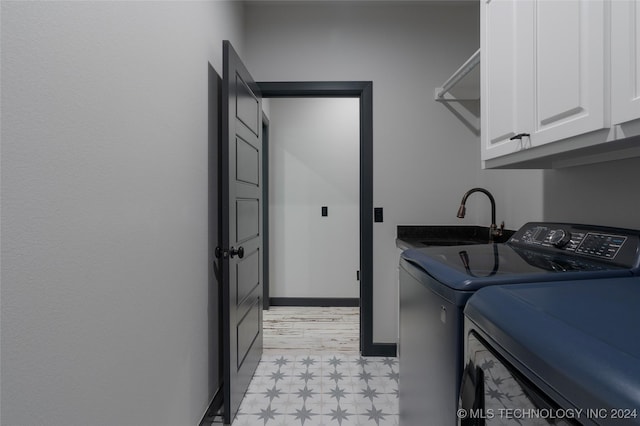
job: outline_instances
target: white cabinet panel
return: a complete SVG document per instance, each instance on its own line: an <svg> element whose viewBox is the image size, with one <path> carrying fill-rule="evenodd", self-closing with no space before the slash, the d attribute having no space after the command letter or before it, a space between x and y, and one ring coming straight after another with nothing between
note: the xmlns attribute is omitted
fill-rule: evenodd
<svg viewBox="0 0 640 426"><path fill-rule="evenodd" d="M537 4L536 13L537 22L536 29L537 36L536 55L536 76L538 104L538 120L540 126L556 123L566 117L584 111L581 104L581 94L582 90L579 76L581 71L580 56L580 4L576 2L565 2L555 3L543 1ZM562 38L555 31L549 31L550 28L563 28Z"/></svg>
<svg viewBox="0 0 640 426"><path fill-rule="evenodd" d="M612 24L611 28L612 98L612 124L620 124L640 118L640 3L636 1L618 0L613 2L611 8Z"/></svg>
<svg viewBox="0 0 640 426"><path fill-rule="evenodd" d="M532 123L527 114L523 114L522 105L530 95L522 90L524 86L520 81L528 76L522 74L523 62L531 57L530 53L523 54L522 46L532 42L525 39L532 24L532 17L527 11L527 2L519 2L500 0L486 0L481 3L481 49L483 58L481 62L481 103L482 107L481 122L483 150L482 151L483 159L496 157L516 151L519 140L515 142L509 139L516 134L519 128L531 127Z"/></svg>
<svg viewBox="0 0 640 426"><path fill-rule="evenodd" d="M488 65L486 74L488 91L487 96L491 98L490 105L492 109L488 116L489 143L494 146L514 135L516 122L515 109L517 98L515 90L515 65L512 54L517 50L515 34L516 30L515 13L516 5L510 2L494 2L490 2L491 12L487 17L487 31L486 36L490 45L485 55Z"/></svg>
<svg viewBox="0 0 640 426"><path fill-rule="evenodd" d="M482 157L485 161L531 149L606 128L608 124L605 105L607 85L605 80L607 63L605 56L605 24L609 18L606 0L484 0L481 4L481 47L483 58L481 65L482 145ZM514 140L509 139L518 134L530 135ZM528 152L529 159L534 155Z"/></svg>
<svg viewBox="0 0 640 426"><path fill-rule="evenodd" d="M534 80L535 127L531 132L532 146L537 146L604 128L606 125L604 112L605 92L605 6L603 1L589 0L551 1L540 0L535 3L535 65Z"/></svg>

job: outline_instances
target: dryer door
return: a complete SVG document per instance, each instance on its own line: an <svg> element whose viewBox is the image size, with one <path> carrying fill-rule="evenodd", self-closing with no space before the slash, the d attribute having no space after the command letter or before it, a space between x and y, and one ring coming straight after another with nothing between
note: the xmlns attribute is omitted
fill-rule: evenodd
<svg viewBox="0 0 640 426"><path fill-rule="evenodd" d="M577 417L577 410L562 409L524 376L486 344L481 338L471 331L466 339L467 362L463 375L460 392L458 415L458 426L511 425L518 424L531 425L580 425L571 417Z"/></svg>

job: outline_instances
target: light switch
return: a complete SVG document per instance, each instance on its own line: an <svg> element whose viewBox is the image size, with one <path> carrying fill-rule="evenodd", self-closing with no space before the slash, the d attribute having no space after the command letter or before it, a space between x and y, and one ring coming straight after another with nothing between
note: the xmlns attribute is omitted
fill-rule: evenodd
<svg viewBox="0 0 640 426"><path fill-rule="evenodd" d="M383 208L381 207L375 207L374 210L374 222L383 222Z"/></svg>
<svg viewBox="0 0 640 426"><path fill-rule="evenodd" d="M322 216L324 217L328 216L328 206L322 206L321 211Z"/></svg>

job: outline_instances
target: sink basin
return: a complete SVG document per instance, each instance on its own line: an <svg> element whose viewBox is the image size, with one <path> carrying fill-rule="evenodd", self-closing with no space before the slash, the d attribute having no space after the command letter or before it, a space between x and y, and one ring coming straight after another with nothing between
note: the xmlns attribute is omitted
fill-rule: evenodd
<svg viewBox="0 0 640 426"><path fill-rule="evenodd" d="M455 225L426 225L408 226L400 225L397 229L397 246L403 249L431 246L449 246L464 245L489 244L489 228L481 226ZM505 229L502 236L495 238L493 242L498 243L506 242L515 231Z"/></svg>
<svg viewBox="0 0 640 426"><path fill-rule="evenodd" d="M468 240L451 240L433 239L435 240L420 241L419 243L425 246L449 246L466 245L483 244L487 244L489 241L482 241L474 240L476 241Z"/></svg>

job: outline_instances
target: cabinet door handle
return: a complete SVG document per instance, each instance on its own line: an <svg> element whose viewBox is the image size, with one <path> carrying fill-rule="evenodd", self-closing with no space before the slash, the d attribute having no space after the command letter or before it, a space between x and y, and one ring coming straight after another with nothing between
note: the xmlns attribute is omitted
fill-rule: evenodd
<svg viewBox="0 0 640 426"><path fill-rule="evenodd" d="M519 133L510 138L510 140L514 140L518 139L520 140L524 137L530 137L530 134L528 133Z"/></svg>

